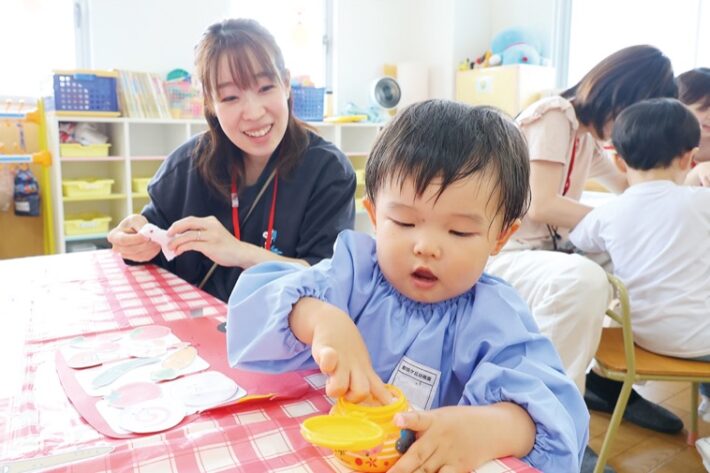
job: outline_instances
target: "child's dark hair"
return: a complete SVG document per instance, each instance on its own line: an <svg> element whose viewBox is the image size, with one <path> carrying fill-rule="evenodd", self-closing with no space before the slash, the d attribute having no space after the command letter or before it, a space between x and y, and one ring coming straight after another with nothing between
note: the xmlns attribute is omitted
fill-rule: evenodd
<svg viewBox="0 0 710 473"><path fill-rule="evenodd" d="M689 109L676 99L658 98L643 101L629 107L622 112L616 120L613 130L612 139L617 152L624 160L630 168L638 170L648 170L656 168L667 168L676 157L698 146L700 139L700 128L698 120Z"/></svg>
<svg viewBox="0 0 710 473"><path fill-rule="evenodd" d="M391 179L401 185L406 178L412 178L418 196L422 195L433 179L442 179L439 195L451 184L474 174L484 172L495 178L499 201L497 212L503 211L503 229L507 227L526 212L529 201L529 164L528 151L524 137L511 119L493 107L475 107L447 100L428 100L414 104L399 112L380 134L367 160L365 181L367 197L373 202L382 186Z"/></svg>

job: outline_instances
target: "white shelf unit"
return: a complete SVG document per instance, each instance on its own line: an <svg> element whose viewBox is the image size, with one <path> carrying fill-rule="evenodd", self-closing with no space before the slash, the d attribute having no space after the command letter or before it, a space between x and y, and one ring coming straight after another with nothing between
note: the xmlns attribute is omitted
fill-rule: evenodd
<svg viewBox="0 0 710 473"><path fill-rule="evenodd" d="M356 216L355 229L368 233L372 233L372 228L368 217L361 202L365 192L364 179L364 172L365 162L375 140L384 123L344 123L313 122L308 123L315 128L320 135L340 148L351 161L358 176L355 198L356 202Z"/></svg>
<svg viewBox="0 0 710 473"><path fill-rule="evenodd" d="M96 212L111 216L110 229L127 215L141 210L148 200L148 193L132 193L132 178L152 177L161 163L169 153L192 136L205 130L207 126L203 120L176 119L168 120L124 118L108 118L73 116L59 116L50 112L47 116L50 152L55 157L52 168L52 197L55 203L56 251L61 253L71 250L71 245L93 243L100 247L107 245L105 232L79 235L65 235L64 221L68 215ZM59 144L59 125L65 122L87 122L97 125L110 139L109 157L61 157ZM84 180L88 178L113 179L111 194L100 196L84 196L64 197L61 182L68 179Z"/></svg>
<svg viewBox="0 0 710 473"><path fill-rule="evenodd" d="M72 249L72 245L92 243L100 247L107 245L106 234L65 235L64 224L67 215L96 212L111 216L110 229L127 215L139 212L148 201L148 194L132 193L132 179L152 177L168 154L191 137L206 130L206 123L200 119L175 119L169 120L126 118L107 118L72 116L58 116L51 112L47 116L50 152L55 157L52 168L52 197L55 203L56 251L62 253ZM311 122L311 126L322 136L333 143L346 153L356 169L364 169L365 160L382 124ZM64 122L89 122L98 126L108 135L111 145L108 157L62 157L60 153L59 125ZM94 196L64 197L62 189L62 180L87 178L114 179L110 195ZM370 231L369 222L361 207L360 200L365 191L360 172L356 196L358 209L356 228L365 231Z"/></svg>

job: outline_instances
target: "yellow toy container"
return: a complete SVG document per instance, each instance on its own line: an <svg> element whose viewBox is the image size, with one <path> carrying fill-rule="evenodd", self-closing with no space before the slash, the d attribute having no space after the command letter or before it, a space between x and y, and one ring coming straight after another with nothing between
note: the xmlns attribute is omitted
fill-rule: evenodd
<svg viewBox="0 0 710 473"><path fill-rule="evenodd" d="M107 157L109 154L109 149L112 144L103 144L83 145L76 143L65 143L60 145L60 155L63 157Z"/></svg>
<svg viewBox="0 0 710 473"><path fill-rule="evenodd" d="M387 405L353 404L341 397L332 408L329 415L311 417L302 423L301 432L305 439L311 443L332 449L336 457L348 467L360 472L384 472L391 468L402 455L396 445L403 432L392 422L396 413L409 411L409 405L403 393L395 386L387 385L394 398L393 402Z"/></svg>
<svg viewBox="0 0 710 473"><path fill-rule="evenodd" d="M97 179L87 178L83 180L63 180L62 183L63 195L66 197L85 197L107 196L111 194L111 188L114 182L114 179Z"/></svg>
<svg viewBox="0 0 710 473"><path fill-rule="evenodd" d="M151 179L150 177L137 177L132 179L132 192L135 193L146 194L148 185Z"/></svg>
<svg viewBox="0 0 710 473"><path fill-rule="evenodd" d="M107 233L109 229L109 224L112 219L110 216L98 213L85 213L81 214L67 215L64 221L64 232L66 236L70 236L92 234L100 234Z"/></svg>

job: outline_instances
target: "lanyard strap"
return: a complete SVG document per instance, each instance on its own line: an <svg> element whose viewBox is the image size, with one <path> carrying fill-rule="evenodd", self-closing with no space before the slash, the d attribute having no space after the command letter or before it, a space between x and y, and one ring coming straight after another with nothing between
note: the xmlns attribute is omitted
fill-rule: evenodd
<svg viewBox="0 0 710 473"><path fill-rule="evenodd" d="M274 222L276 201L278 186L278 175L276 171L272 174L274 186L272 195L272 199L269 217L265 247L266 251L271 249ZM233 221L234 234L237 239L241 240L239 217L239 203L236 176L231 185L232 222ZM265 184L268 185L269 178ZM254 208L253 205L251 211Z"/></svg>
<svg viewBox="0 0 710 473"><path fill-rule="evenodd" d="M569 165L565 182L562 195L566 195L570 187L571 183L571 176L573 169L577 148L579 142L579 138L575 138Z"/></svg>

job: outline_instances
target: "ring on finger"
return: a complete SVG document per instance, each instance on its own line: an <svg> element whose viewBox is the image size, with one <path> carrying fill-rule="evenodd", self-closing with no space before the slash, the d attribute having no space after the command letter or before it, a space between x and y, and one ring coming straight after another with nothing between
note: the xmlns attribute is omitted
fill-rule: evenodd
<svg viewBox="0 0 710 473"><path fill-rule="evenodd" d="M197 235L196 241L201 241L201 230L198 230Z"/></svg>

